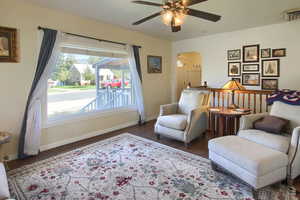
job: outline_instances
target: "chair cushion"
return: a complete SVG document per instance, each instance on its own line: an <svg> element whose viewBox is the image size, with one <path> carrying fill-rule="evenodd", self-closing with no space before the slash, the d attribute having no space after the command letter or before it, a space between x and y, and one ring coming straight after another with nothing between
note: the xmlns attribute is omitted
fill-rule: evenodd
<svg viewBox="0 0 300 200"><path fill-rule="evenodd" d="M290 121L289 129L288 132L291 133L292 133L293 129L299 126L300 126L300 106L298 106L286 104L282 102L277 101L272 105L271 109L270 114L271 115L279 117L286 119Z"/></svg>
<svg viewBox="0 0 300 200"><path fill-rule="evenodd" d="M160 116L158 119L158 123L162 126L174 129L180 130L184 130L186 128L187 122L187 116L182 114L176 114L172 115Z"/></svg>
<svg viewBox="0 0 300 200"><path fill-rule="evenodd" d="M254 129L259 130L266 131L266 132L279 134L283 132L284 129L285 131L287 126L289 122L289 121L285 119L278 117L269 115L257 120L256 120L253 124Z"/></svg>
<svg viewBox="0 0 300 200"><path fill-rule="evenodd" d="M9 191L8 187L7 178L4 166L1 162L0 165L0 199L5 199L10 197Z"/></svg>
<svg viewBox="0 0 300 200"><path fill-rule="evenodd" d="M257 177L262 176L283 167L287 167L288 163L288 155L256 143L237 136L226 136L224 137L217 138L209 141L209 150L219 155L237 165L246 170Z"/></svg>
<svg viewBox="0 0 300 200"><path fill-rule="evenodd" d="M274 134L262 131L260 130L250 129L248 130L240 130L238 134L239 137L249 140L258 144L260 144L277 151L279 151L283 153L287 153L288 151L291 139L290 137Z"/></svg>
<svg viewBox="0 0 300 200"><path fill-rule="evenodd" d="M203 100L204 102L207 98L207 94L204 93L196 90L184 90L181 95L180 100L178 104L178 113L183 114L189 115L192 110L195 109L199 108L203 106Z"/></svg>

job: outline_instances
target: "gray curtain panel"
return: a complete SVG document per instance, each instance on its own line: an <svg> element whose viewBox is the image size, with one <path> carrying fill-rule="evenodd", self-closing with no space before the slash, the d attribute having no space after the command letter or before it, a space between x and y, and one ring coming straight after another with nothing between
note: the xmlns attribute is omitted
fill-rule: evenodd
<svg viewBox="0 0 300 200"><path fill-rule="evenodd" d="M136 65L137 71L139 75L141 81L142 83L142 73L141 69L140 56L139 51L140 47L133 45L134 58L135 58ZM140 119L142 118L140 117L139 117L139 124L140 126L144 124L146 123Z"/></svg>
<svg viewBox="0 0 300 200"><path fill-rule="evenodd" d="M28 98L26 106L22 124L19 141L18 158L22 159L28 157L24 152L24 146L26 133L27 123L27 118L29 106L32 98L32 96L41 77L44 72L45 69L51 56L56 40L57 32L56 30L46 29L42 29L44 32L43 38L40 51L39 53L38 62L34 78Z"/></svg>
<svg viewBox="0 0 300 200"><path fill-rule="evenodd" d="M134 56L137 68L137 71L139 75L141 81L142 83L142 74L140 60L140 56L139 51L140 47L133 45L133 48Z"/></svg>

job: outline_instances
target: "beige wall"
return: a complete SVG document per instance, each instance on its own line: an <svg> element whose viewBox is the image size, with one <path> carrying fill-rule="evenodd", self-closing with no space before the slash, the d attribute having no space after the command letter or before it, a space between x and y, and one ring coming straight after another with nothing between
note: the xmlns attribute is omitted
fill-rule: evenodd
<svg viewBox="0 0 300 200"><path fill-rule="evenodd" d="M141 52L141 56L146 114L148 118L156 116L159 111L159 105L170 102L170 79L171 53L171 42L155 38L141 33L128 30L115 26L99 22L89 19L50 9L40 7L27 3L21 0L1 0L0 11L1 15L0 20L0 26L14 27L18 29L20 38L20 63L0 63L0 89L1 93L0 104L0 130L14 133L13 143L5 146L5 153L13 155L17 152L17 141L27 97L33 78L35 70L37 57L38 35L37 27L42 26L61 30L74 33L92 36L104 39L113 40L142 46ZM87 133L99 130L109 130L113 127L120 127L120 125L130 124L137 121L137 113L132 112L123 112L113 115L109 115L92 119L70 123L68 124L44 129L42 139L42 145L48 145L66 140L83 137ZM147 74L146 55L158 55L163 56L163 74Z"/></svg>
<svg viewBox="0 0 300 200"><path fill-rule="evenodd" d="M204 37L200 37L176 42L173 43L173 57L175 60L178 53L195 51L200 53L202 57L202 80L208 82L209 87L222 87L230 78L228 77L227 50L240 48L244 45L260 44L261 48L287 48L287 56L280 59L281 63L280 70L281 72L279 80L279 88L300 89L299 71L300 33L300 20L297 21L254 28L238 31L218 34ZM173 88L173 100L176 100L176 88ZM176 74L172 73L173 82L175 83ZM249 89L260 89L260 87L246 87ZM173 63L173 71L176 72L175 67L175 63Z"/></svg>

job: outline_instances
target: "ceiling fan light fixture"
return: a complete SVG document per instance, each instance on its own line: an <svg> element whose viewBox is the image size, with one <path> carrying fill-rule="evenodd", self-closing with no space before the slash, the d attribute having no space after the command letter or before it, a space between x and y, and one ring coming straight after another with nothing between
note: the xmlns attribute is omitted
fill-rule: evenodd
<svg viewBox="0 0 300 200"><path fill-rule="evenodd" d="M165 25L170 26L172 25L172 21L174 18L174 25L177 26L181 26L183 24L186 17L186 14L184 10L179 11L165 10L162 15L162 20Z"/></svg>
<svg viewBox="0 0 300 200"><path fill-rule="evenodd" d="M180 26L184 23L186 16L186 14L184 12L180 11L181 12L176 12L174 20L175 22L175 26Z"/></svg>
<svg viewBox="0 0 300 200"><path fill-rule="evenodd" d="M169 10L165 10L164 12L163 10L162 19L163 23L168 26L170 26L173 18L174 16L173 12Z"/></svg>

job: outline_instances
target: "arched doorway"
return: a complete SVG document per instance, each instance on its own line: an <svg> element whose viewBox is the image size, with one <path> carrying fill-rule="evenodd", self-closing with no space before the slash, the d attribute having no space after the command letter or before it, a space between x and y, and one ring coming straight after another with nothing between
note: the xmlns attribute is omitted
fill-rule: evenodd
<svg viewBox="0 0 300 200"><path fill-rule="evenodd" d="M189 83L192 87L199 86L200 86L202 81L202 59L200 53L196 52L186 52L182 53L177 54L177 63L176 72L177 76L176 79L177 95L178 100L179 98L182 90L188 87Z"/></svg>

